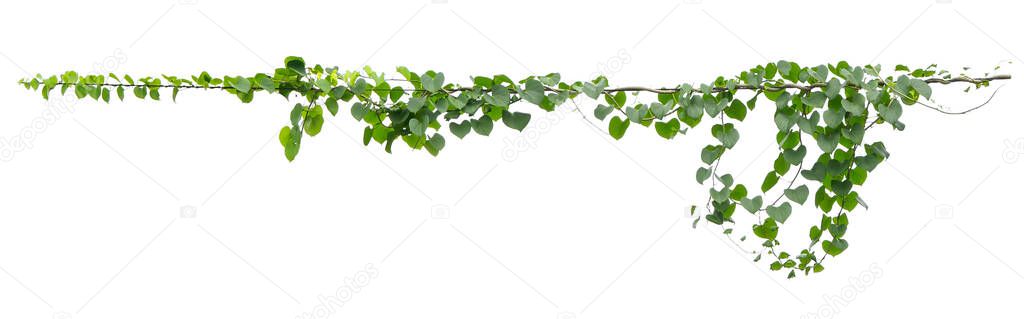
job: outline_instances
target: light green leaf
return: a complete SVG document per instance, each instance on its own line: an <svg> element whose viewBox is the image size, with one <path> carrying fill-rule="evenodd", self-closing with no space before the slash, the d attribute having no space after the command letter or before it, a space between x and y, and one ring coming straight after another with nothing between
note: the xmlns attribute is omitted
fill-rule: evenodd
<svg viewBox="0 0 1024 319"><path fill-rule="evenodd" d="M618 140L622 138L630 124L630 122L619 117L615 115L609 122L609 133L614 139Z"/></svg>
<svg viewBox="0 0 1024 319"><path fill-rule="evenodd" d="M675 137L679 132L681 127L680 122L674 118L667 122L655 122L655 129L659 135L666 139L671 139Z"/></svg>

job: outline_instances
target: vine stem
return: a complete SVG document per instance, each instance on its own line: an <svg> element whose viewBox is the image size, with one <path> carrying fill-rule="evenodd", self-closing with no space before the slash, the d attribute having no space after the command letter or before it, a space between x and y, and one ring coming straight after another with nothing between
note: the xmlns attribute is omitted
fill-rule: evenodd
<svg viewBox="0 0 1024 319"><path fill-rule="evenodd" d="M776 85L766 84L757 85L741 84L736 85L731 89L724 86L715 86L710 89L713 93L735 90L776 91L791 89L797 89L805 91L826 87L828 83L816 83L805 85L801 85L793 83L785 83ZM135 84L113 83L103 83L99 84L81 84L89 86L112 87L131 87L197 89L228 89L233 87L223 85L211 85L205 86L190 84L175 85L171 84ZM964 83L979 84L992 81L1011 80L1011 75L1003 74L977 78L963 76L946 79L942 78L930 78L922 80L930 84L941 84ZM639 86L625 86L613 88L605 88L602 93L631 92L645 92L661 94L668 94L677 93L683 90L682 88L655 88ZM456 87L451 89L443 89L447 93L475 90L470 87ZM567 91L575 93L581 93L575 90L564 90L545 86L545 91L559 93ZM75 84L79 83L67 83L60 81L55 85ZM882 82L878 85L884 85L889 82ZM412 91L425 91L420 88ZM374 87L367 90L376 91ZM18 82L25 83L25 79ZM314 91L319 90L313 87Z"/></svg>

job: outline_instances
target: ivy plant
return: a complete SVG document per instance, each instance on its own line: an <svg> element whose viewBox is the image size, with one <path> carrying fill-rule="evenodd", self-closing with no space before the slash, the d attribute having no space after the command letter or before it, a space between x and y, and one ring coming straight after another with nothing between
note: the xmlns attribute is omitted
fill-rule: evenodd
<svg viewBox="0 0 1024 319"><path fill-rule="evenodd" d="M345 71L336 67L310 66L301 57L287 57L282 68L256 75L215 77L206 72L190 76L133 77L129 75L66 73L19 80L19 84L48 98L55 92L107 102L133 96L140 99L160 100L169 91L171 101L184 89L219 90L236 96L242 103L250 103L258 93L279 94L287 100L297 99L278 135L285 156L290 162L298 156L304 136L314 137L321 132L326 115L346 114L364 125L363 144L380 143L389 154L396 142L437 156L452 137L461 139L472 133L487 136L500 124L522 132L533 116L519 104L532 104L549 113L569 101L579 110L574 99L582 96L597 102L592 117L607 122L608 134L620 140L630 128L652 128L662 139L676 139L704 122L717 142L704 146L693 179L708 187L708 199L703 207L689 206L689 214L695 215L694 228L702 219L732 236L737 215L748 215L754 221L750 231L760 245L749 252L755 261L770 258L769 269L788 273L788 277L824 271L824 260L841 254L850 247L846 237L851 211L867 205L856 189L865 184L870 173L891 155L883 142L868 138L866 132L881 125L903 131L903 108L918 105L947 114L960 114L972 111L952 112L931 104L932 86L966 82L967 90L989 86L992 81L1011 79L1008 75L967 76L938 69L936 65L913 69L900 64L887 73L880 65L853 66L846 62L808 67L787 60L759 65L731 77L719 77L707 83L660 88L634 87L612 87L604 76L587 81L565 82L558 73L514 79L505 75L473 76L464 85L448 82L444 73L432 71L418 73L399 66L396 71L400 78L390 78L367 67L357 71ZM755 184L743 184L718 167L723 157L743 139L739 125L759 106L774 114L776 149L772 167ZM811 206L804 214L820 214L820 222L806 230L808 243L784 250L778 234L798 207Z"/></svg>

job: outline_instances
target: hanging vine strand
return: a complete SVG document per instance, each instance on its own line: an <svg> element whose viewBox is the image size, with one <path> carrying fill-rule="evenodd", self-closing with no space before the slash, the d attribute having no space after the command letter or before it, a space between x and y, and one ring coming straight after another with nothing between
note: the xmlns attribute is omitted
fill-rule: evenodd
<svg viewBox="0 0 1024 319"><path fill-rule="evenodd" d="M488 136L498 121L520 132L529 124L532 115L517 109L518 102L525 101L549 112L570 100L578 111L577 97L581 95L598 102L592 117L607 122L608 134L620 140L631 126L653 127L658 136L671 140L706 121L717 142L703 147L695 180L710 189L704 207L690 206L689 213L696 216L694 227L702 220L719 226L731 241L737 209L750 213L751 233L758 238L759 248L748 250L755 262L769 256L771 270L788 271L788 277L820 272L827 257L841 255L847 248L848 214L866 203L854 188L864 185L870 172L891 155L882 141L868 141L866 131L884 124L900 131L906 127L900 120L905 107L917 105L946 114L966 114L988 103L964 110L949 110L931 103L932 85L967 84L966 92L1012 78L1008 75L967 76L938 69L936 65L915 69L900 64L886 74L880 65L852 66L846 62L805 68L788 60L759 65L732 77L720 77L708 83L656 88L634 86L610 87L606 77L568 83L555 73L515 81L504 75L470 77L472 85L465 86L446 82L443 72L415 73L402 66L396 69L401 78L389 78L367 67L359 71L342 71L336 67L308 66L301 57L288 57L272 74L214 77L206 72L187 77L166 76L134 78L129 75L101 74L81 75L73 71L46 77L39 75L18 82L28 89L39 91L46 100L57 87L63 96L70 90L78 99L123 100L128 93L140 99L160 100L162 91L170 90L173 101L181 90L221 90L249 103L259 91L304 99L291 108L289 123L279 130L279 140L289 162L298 155L303 136L316 136L324 125L325 112L335 116L346 103L351 117L364 124L363 144L378 143L390 154L395 141L401 141L414 150L425 150L436 157L445 146L445 129L460 140L471 133ZM762 95L770 104L776 128L777 156L759 186L746 186L720 170L721 157L741 140L738 126L757 105ZM818 212L821 221L808 230L808 244L783 247L778 234L797 206L803 206L813 195L813 205L807 213ZM655 96L644 103L627 102L627 94Z"/></svg>

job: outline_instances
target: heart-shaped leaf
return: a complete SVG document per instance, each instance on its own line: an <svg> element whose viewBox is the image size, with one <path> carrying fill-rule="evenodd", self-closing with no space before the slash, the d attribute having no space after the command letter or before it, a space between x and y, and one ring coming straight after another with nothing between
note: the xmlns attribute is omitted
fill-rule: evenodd
<svg viewBox="0 0 1024 319"><path fill-rule="evenodd" d="M802 205L805 203L807 198L809 194L809 190L806 185L802 185L798 187L793 189L786 189L784 192L785 196L792 201Z"/></svg>
<svg viewBox="0 0 1024 319"><path fill-rule="evenodd" d="M598 119L603 121L614 109L613 107L609 106L602 105L598 105L595 109L594 112L594 116Z"/></svg>
<svg viewBox="0 0 1024 319"><path fill-rule="evenodd" d="M426 123L424 123L417 118L409 119L408 126L410 131L414 134L418 136L424 136L426 131L427 127Z"/></svg>
<svg viewBox="0 0 1024 319"><path fill-rule="evenodd" d="M763 204L763 200L761 196L758 196L753 198L747 198L741 199L740 203L747 211L751 213L755 213L760 210Z"/></svg>
<svg viewBox="0 0 1024 319"><path fill-rule="evenodd" d="M609 122L609 133L613 138L617 140L621 139L624 135L626 131L629 126L630 122L619 117L615 115Z"/></svg>
<svg viewBox="0 0 1024 319"><path fill-rule="evenodd" d="M472 126L471 121L467 120L460 123L452 122L449 123L449 128L452 133L456 136L461 139L465 137L472 130Z"/></svg>
<svg viewBox="0 0 1024 319"><path fill-rule="evenodd" d="M530 120L531 115L527 113L515 112L511 112L505 111L502 116L502 120L505 125L516 130L521 131L526 127Z"/></svg>
<svg viewBox="0 0 1024 319"><path fill-rule="evenodd" d="M655 129L659 135L666 139L672 139L680 130L681 126L679 120L674 118L667 122L655 122Z"/></svg>
<svg viewBox="0 0 1024 319"><path fill-rule="evenodd" d="M784 223L789 217L791 215L792 209L791 205L787 202L786 202L778 206L771 206L767 207L766 211L769 216L774 219L780 223Z"/></svg>
<svg viewBox="0 0 1024 319"><path fill-rule="evenodd" d="M489 116L483 116L479 119L473 119L470 121L472 125L472 129L478 134L485 136L489 136L489 135L493 128L493 122Z"/></svg>

